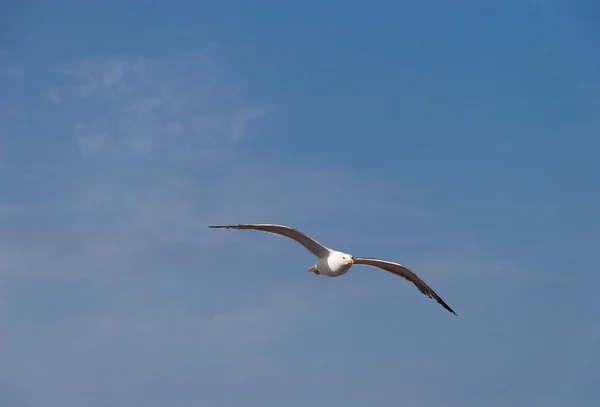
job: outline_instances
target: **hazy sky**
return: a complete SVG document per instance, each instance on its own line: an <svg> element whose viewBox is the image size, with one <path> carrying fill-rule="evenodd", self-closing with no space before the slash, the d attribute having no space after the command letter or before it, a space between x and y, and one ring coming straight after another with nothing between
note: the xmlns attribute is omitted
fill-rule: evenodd
<svg viewBox="0 0 600 407"><path fill-rule="evenodd" d="M5 407L207 406L377 406L446 407L597 406L600 395L600 300L597 295L600 227L600 7L595 1L516 1L250 2L220 0L213 2L86 1L40 2L7 1L0 8L0 403ZM207 229L208 224L280 222L300 229L325 244L356 255L400 261L418 273L458 314L457 318L402 279L379 270L356 266L346 276L334 279L307 273L315 258L294 242L257 232Z"/></svg>

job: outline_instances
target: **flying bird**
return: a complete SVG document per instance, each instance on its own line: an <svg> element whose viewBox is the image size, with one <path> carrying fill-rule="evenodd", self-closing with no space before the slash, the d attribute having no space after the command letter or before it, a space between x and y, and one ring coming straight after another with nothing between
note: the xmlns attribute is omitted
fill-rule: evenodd
<svg viewBox="0 0 600 407"><path fill-rule="evenodd" d="M285 237L294 241L302 245L317 258L316 264L310 267L308 271L318 275L322 275L330 277L338 277L346 274L353 265L365 265L379 268L398 276L402 277L411 282L418 288L421 293L430 298L433 298L447 310L455 315L457 315L430 287L413 272L401 264L380 259L355 257L349 254L328 248L310 237L291 227L283 225L271 224L238 224L236 225L217 225L209 226L209 228L220 228L240 230L255 230Z"/></svg>

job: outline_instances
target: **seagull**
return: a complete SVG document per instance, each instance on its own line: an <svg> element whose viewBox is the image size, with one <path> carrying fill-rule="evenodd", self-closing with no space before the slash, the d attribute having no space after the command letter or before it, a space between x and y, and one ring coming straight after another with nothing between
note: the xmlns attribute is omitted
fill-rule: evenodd
<svg viewBox="0 0 600 407"><path fill-rule="evenodd" d="M289 226L274 224L239 224L235 225L212 225L208 228L219 228L239 230L255 230L285 237L294 241L302 245L317 258L316 264L307 269L317 275L322 275L330 277L338 277L347 273L353 265L364 265L376 267L398 276L402 277L411 282L418 288L420 292L429 298L433 298L447 310L455 315L457 315L430 287L413 272L401 264L380 259L355 257L346 253L328 248L310 237Z"/></svg>

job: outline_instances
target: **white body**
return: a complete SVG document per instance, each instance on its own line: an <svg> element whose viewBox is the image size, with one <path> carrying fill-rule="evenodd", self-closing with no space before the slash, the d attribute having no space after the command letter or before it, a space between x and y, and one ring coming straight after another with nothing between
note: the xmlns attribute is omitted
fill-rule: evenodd
<svg viewBox="0 0 600 407"><path fill-rule="evenodd" d="M328 256L324 256L317 259L316 265L312 267L308 270L312 272L318 271L320 274L331 277L338 277L348 272L353 264L353 259L351 255L337 251L331 250Z"/></svg>

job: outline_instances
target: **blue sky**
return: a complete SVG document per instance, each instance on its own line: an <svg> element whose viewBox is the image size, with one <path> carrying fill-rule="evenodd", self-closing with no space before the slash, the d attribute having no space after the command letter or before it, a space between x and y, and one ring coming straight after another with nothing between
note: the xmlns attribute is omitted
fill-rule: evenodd
<svg viewBox="0 0 600 407"><path fill-rule="evenodd" d="M65 2L6 3L0 18L0 263L0 404L8 406L83 406L130 405L393 406L596 406L599 398L600 324L597 309L599 212L600 7L592 1L502 2L295 2L161 2ZM284 239L255 232L208 230L207 224L281 222L300 229L325 244L354 254L400 261L421 275L460 316L453 316L406 281L378 270L355 266L345 277L332 279L305 272L315 261L303 248Z"/></svg>

